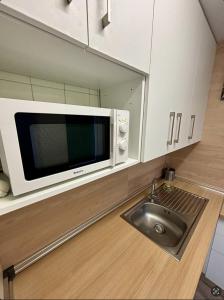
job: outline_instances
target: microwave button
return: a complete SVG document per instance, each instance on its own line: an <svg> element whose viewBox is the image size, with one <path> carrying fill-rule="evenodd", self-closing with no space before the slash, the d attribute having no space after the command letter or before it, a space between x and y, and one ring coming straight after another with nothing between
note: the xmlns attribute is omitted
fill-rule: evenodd
<svg viewBox="0 0 224 300"><path fill-rule="evenodd" d="M121 140L119 144L119 149L122 151L126 151L128 146L127 141L128 140Z"/></svg>
<svg viewBox="0 0 224 300"><path fill-rule="evenodd" d="M128 126L126 122L124 122L120 124L119 127L119 131L124 134L125 133L129 132L128 131Z"/></svg>

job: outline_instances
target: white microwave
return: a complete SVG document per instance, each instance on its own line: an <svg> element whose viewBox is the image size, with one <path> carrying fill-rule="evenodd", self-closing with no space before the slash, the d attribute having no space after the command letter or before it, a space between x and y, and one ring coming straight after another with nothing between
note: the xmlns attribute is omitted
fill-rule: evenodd
<svg viewBox="0 0 224 300"><path fill-rule="evenodd" d="M8 99L0 99L0 156L4 173L9 177L13 195L17 195L38 189L53 184L105 168L125 162L128 158L129 115L129 111L92 107L71 105L28 101Z"/></svg>

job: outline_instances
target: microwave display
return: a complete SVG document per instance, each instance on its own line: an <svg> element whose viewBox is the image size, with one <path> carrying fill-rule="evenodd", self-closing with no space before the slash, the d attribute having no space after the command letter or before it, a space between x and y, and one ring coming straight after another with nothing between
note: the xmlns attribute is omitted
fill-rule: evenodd
<svg viewBox="0 0 224 300"><path fill-rule="evenodd" d="M80 167L110 159L110 117L102 116L72 115L33 113L15 113L15 119L16 125L22 161L25 178L27 180L31 180Z"/></svg>

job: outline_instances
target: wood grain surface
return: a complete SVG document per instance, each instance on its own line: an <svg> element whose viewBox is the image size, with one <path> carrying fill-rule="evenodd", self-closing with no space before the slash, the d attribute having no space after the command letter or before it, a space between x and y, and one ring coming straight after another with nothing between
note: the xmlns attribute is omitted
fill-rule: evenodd
<svg viewBox="0 0 224 300"><path fill-rule="evenodd" d="M224 191L224 117L224 102L220 100L222 90L224 82L224 42L218 46L217 51L211 85L207 109L205 119L203 134L201 142L172 153L167 156L167 160L168 164L176 169L177 175L187 179L191 179L198 183L212 186L221 191Z"/></svg>
<svg viewBox="0 0 224 300"><path fill-rule="evenodd" d="M1 265L0 268L0 299L4 299L4 288L3 275L3 271Z"/></svg>
<svg viewBox="0 0 224 300"><path fill-rule="evenodd" d="M224 204L223 202L222 208L220 214L220 216L224 218Z"/></svg>
<svg viewBox="0 0 224 300"><path fill-rule="evenodd" d="M38 203L31 205L0 217L0 264L4 269L22 260L77 226L84 223L89 219L102 212L120 203L151 183L152 179L159 176L165 161L163 157L144 164L140 164L72 190L47 199Z"/></svg>
<svg viewBox="0 0 224 300"><path fill-rule="evenodd" d="M14 283L14 294L16 299L192 299L194 295L219 215L223 200L222 195L185 182L176 182L176 186L199 195L209 198L209 202L195 230L180 262L176 260L122 219L119 215L143 197L137 197L127 204L119 208L44 258L16 276Z"/></svg>

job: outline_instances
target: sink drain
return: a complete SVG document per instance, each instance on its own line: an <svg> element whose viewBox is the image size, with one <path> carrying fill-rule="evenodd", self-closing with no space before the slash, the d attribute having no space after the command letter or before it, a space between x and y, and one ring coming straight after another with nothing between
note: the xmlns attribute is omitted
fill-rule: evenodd
<svg viewBox="0 0 224 300"><path fill-rule="evenodd" d="M154 228L155 230L158 234L162 234L165 233L165 229L163 225L161 224L155 224Z"/></svg>

